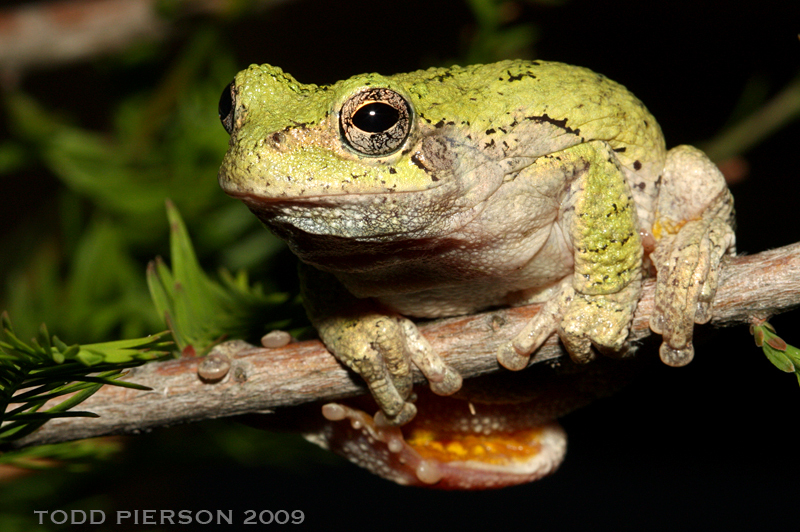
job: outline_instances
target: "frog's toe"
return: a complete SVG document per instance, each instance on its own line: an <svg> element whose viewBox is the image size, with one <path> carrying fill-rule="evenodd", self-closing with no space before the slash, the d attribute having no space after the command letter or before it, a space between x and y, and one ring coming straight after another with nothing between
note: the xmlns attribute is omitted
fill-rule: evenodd
<svg viewBox="0 0 800 532"><path fill-rule="evenodd" d="M640 293L640 283L638 278L617 293L596 295L576 294L559 326L559 336L574 362L584 363L594 359L596 355L592 347L604 355L615 356L624 355L627 351L627 339L633 315Z"/></svg>
<svg viewBox="0 0 800 532"><path fill-rule="evenodd" d="M586 331L583 330L578 322L565 320L559 329L559 336L562 343L573 361L577 363L586 363L597 357L592 348L592 342L586 335Z"/></svg>
<svg viewBox="0 0 800 532"><path fill-rule="evenodd" d="M684 348L674 348L664 341L660 347L659 351L660 359L665 364L674 367L680 367L686 365L691 362L694 356L694 348L690 341Z"/></svg>
<svg viewBox="0 0 800 532"><path fill-rule="evenodd" d="M432 391L438 395L445 396L453 394L461 388L462 378L460 374L443 360L430 345L428 341L423 337L414 323L407 319L401 319L400 324L402 328L405 340L405 346L412 361L428 380Z"/></svg>
<svg viewBox="0 0 800 532"><path fill-rule="evenodd" d="M652 331L657 334L662 335L665 327L665 319L662 313L654 312L651 316L649 320L649 326Z"/></svg>
<svg viewBox="0 0 800 532"><path fill-rule="evenodd" d="M417 407L412 403L406 401L400 411L393 417L388 417L383 410L376 413L374 417L375 424L382 427L399 426L405 425L415 417L417 413Z"/></svg>
<svg viewBox="0 0 800 532"><path fill-rule="evenodd" d="M557 320L552 316L544 314L544 308L534 319L530 321L520 333L512 340L504 343L498 348L497 355L498 363L509 370L516 371L526 368L530 362L532 353L538 349L557 329Z"/></svg>
<svg viewBox="0 0 800 532"><path fill-rule="evenodd" d="M530 358L530 354L519 353L515 347L513 341L503 343L498 349L497 356L498 363L507 369L514 371L518 371L524 369L528 365Z"/></svg>
<svg viewBox="0 0 800 532"><path fill-rule="evenodd" d="M670 365L683 365L692 359L690 354L688 359L683 355L678 355L688 349L690 353L694 328L694 310L697 305L686 302L686 306L682 305L655 311L650 321L650 329L662 336L663 342L660 353L663 360ZM668 363L667 360L683 360L687 360L682 364L676 364ZM676 300L680 301L681 298L676 296Z"/></svg>
<svg viewBox="0 0 800 532"><path fill-rule="evenodd" d="M461 375L456 371L448 366L441 381L436 381L430 380L430 389L436 394L440 396L449 396L461 389L463 380Z"/></svg>
<svg viewBox="0 0 800 532"><path fill-rule="evenodd" d="M402 389L406 387L402 381L396 384L389 378L385 375L375 377L368 373L360 373L364 378L369 389L384 414L391 424L401 424L411 419L415 410L412 411L408 408L414 406L405 400L407 396L400 393L398 388Z"/></svg>
<svg viewBox="0 0 800 532"><path fill-rule="evenodd" d="M511 341L503 343L498 349L497 356L498 363L507 369L515 371L524 369L530 362L531 354L535 351L558 329L558 325L565 310L574 296L574 290L570 282L564 282L554 295L544 305L539 311Z"/></svg>
<svg viewBox="0 0 800 532"><path fill-rule="evenodd" d="M699 300L697 303L694 315L694 322L698 324L702 324L706 323L711 320L712 314L712 306L710 301L705 301Z"/></svg>
<svg viewBox="0 0 800 532"><path fill-rule="evenodd" d="M697 302L694 317L694 322L700 324L708 323L712 316L712 305L718 284L719 272L719 267L709 269L707 278L703 282Z"/></svg>

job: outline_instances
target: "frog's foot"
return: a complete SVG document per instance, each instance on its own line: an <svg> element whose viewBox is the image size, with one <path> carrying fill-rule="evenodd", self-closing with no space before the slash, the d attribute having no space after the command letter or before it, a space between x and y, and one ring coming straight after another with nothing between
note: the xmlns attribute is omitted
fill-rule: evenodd
<svg viewBox="0 0 800 532"><path fill-rule="evenodd" d="M626 352L626 342L635 310L641 293L641 280L637 277L621 290L615 294L592 295L576 293L566 310L558 329L559 336L573 361L580 363L588 362L595 357L592 345L602 354L618 356Z"/></svg>
<svg viewBox="0 0 800 532"><path fill-rule="evenodd" d="M541 421L531 408L521 408L511 404L511 414L495 412L510 405L474 405L472 412L467 401L448 398L438 400L427 393L420 410L420 417L438 413L435 424L415 421L401 428L383 425L362 410L337 403L325 404L323 414L330 422L320 432L303 435L309 440L344 457L376 474L400 484L445 489L490 489L530 482L551 474L562 462L566 449L566 435L557 423Z"/></svg>
<svg viewBox="0 0 800 532"><path fill-rule="evenodd" d="M548 301L540 311L513 340L502 345L498 352L498 362L510 370L524 369L528 365L531 355L553 332L557 332L565 348L573 360L580 363L588 362L595 357L593 346L603 354L618 355L625 351L626 341L641 289L641 281L637 278L616 294L588 295L576 292L570 283L565 283L556 295Z"/></svg>
<svg viewBox="0 0 800 532"><path fill-rule="evenodd" d="M694 323L706 323L711 317L711 305L717 288L720 264L724 255L735 253L735 236L733 230L733 200L718 169L700 150L687 146L679 146L669 151L659 195L658 210L653 232L658 241L650 259L658 272L653 316L650 321L651 330L664 336L659 355L663 362L672 366L683 366L693 359L692 335Z"/></svg>
<svg viewBox="0 0 800 532"><path fill-rule="evenodd" d="M733 234L729 225L721 220L699 220L686 223L677 234L662 238L652 256L653 262L658 271L653 315L650 321L650 328L664 337L660 350L660 359L669 366L683 366L692 360L694 353L692 342L693 327L695 323L707 323L711 317L711 307L718 283L719 267L722 257L732 245Z"/></svg>
<svg viewBox="0 0 800 532"><path fill-rule="evenodd" d="M334 319L322 325L319 329L328 348L346 365L364 378L373 396L381 409L386 423L392 425L402 425L410 421L416 413L416 406L408 401L412 390L412 378L411 363L417 366L429 381L432 390L439 395L450 395L461 387L461 376L438 356L411 321L400 316L380 314L368 314L349 319Z"/></svg>
<svg viewBox="0 0 800 532"><path fill-rule="evenodd" d="M385 425L379 421L380 411L373 417L369 413L377 410L374 400L368 396L352 397L324 405L320 416L320 404L312 404L280 410L270 414L247 415L241 421L256 428L298 432L309 441L346 458L357 465L394 482L438 489L491 489L533 481L555 471L565 456L566 436L554 420L620 389L640 372L636 361L603 359L587 365L575 365L568 361L555 367L540 364L521 374L498 372L466 380L462 389L453 397L441 397L424 388L416 390L419 413L411 422L401 427Z"/></svg>

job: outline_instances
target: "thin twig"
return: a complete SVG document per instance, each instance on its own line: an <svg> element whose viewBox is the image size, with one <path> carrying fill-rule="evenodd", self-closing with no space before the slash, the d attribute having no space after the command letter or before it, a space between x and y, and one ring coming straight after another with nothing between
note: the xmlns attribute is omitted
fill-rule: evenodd
<svg viewBox="0 0 800 532"><path fill-rule="evenodd" d="M709 142L700 146L713 161L725 161L735 156L746 152L765 139L796 119L800 114L800 76L797 76L780 92L750 115L733 126L722 131Z"/></svg>
<svg viewBox="0 0 800 532"><path fill-rule="evenodd" d="M132 370L126 379L150 387L152 392L106 386L81 405L81 409L98 413L100 418L54 419L16 444L22 446L58 442L110 434L135 433L162 426L271 410L276 408L367 393L359 378L343 368L318 341L305 341L274 349L257 348L241 342L221 345L218 353L232 357L231 369L221 381L212 384L201 381L196 371L202 359L190 358L148 364ZM715 302L713 325L729 326L766 318L800 305L800 247L800 243L755 255L733 258L725 268ZM469 316L439 320L421 325L421 330L440 354L466 378L496 371L506 371L498 366L495 356L499 344L510 339L538 310L538 304L525 307L499 310ZM644 290L631 331L631 339L637 341L649 336L648 319L652 310L654 283L650 280L645 283ZM556 338L551 338L537 353L533 363L539 363L565 355Z"/></svg>

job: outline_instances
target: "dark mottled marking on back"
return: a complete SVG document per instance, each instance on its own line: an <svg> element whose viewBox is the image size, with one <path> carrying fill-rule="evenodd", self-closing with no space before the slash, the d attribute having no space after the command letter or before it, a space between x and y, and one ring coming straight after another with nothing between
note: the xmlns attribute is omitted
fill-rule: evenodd
<svg viewBox="0 0 800 532"><path fill-rule="evenodd" d="M561 119L561 120L550 118L546 113L540 116L535 116L525 117L525 121L526 120L534 121L538 123L549 123L558 127L562 129L566 132L578 135L580 134L580 129L573 129L567 125L567 118Z"/></svg>

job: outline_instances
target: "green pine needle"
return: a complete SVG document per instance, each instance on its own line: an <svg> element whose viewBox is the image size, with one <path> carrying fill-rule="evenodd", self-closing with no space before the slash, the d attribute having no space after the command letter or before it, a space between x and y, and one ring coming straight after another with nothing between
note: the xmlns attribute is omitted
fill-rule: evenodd
<svg viewBox="0 0 800 532"><path fill-rule="evenodd" d="M120 442L107 438L96 438L89 440L83 440L28 447L11 451L0 455L0 464L6 464L21 468L40 470L56 467L65 466L74 471L85 470L88 465L98 459L106 459L114 455L121 447Z"/></svg>
<svg viewBox="0 0 800 532"><path fill-rule="evenodd" d="M148 285L155 307L164 318L180 350L192 349L197 355L204 355L216 344L223 340L233 338L254 340L272 329L290 326L290 320L285 317L296 314L297 303L284 293L265 294L259 284L251 285L244 271L235 276L224 270L220 274L221 283L213 280L202 270L185 226L178 211L171 202L167 202L167 211L171 229L171 269L159 258L149 264L147 274Z"/></svg>
<svg viewBox="0 0 800 532"><path fill-rule="evenodd" d="M166 332L141 338L110 342L70 346L48 333L46 326L42 325L36 337L28 343L22 341L15 334L8 315L5 311L0 318L0 445L28 435L50 419L61 417L96 417L92 413L71 410L106 384L137 389L149 389L140 385L119 380L126 369L166 355L170 343L163 340ZM45 408L50 401L63 400Z"/></svg>

